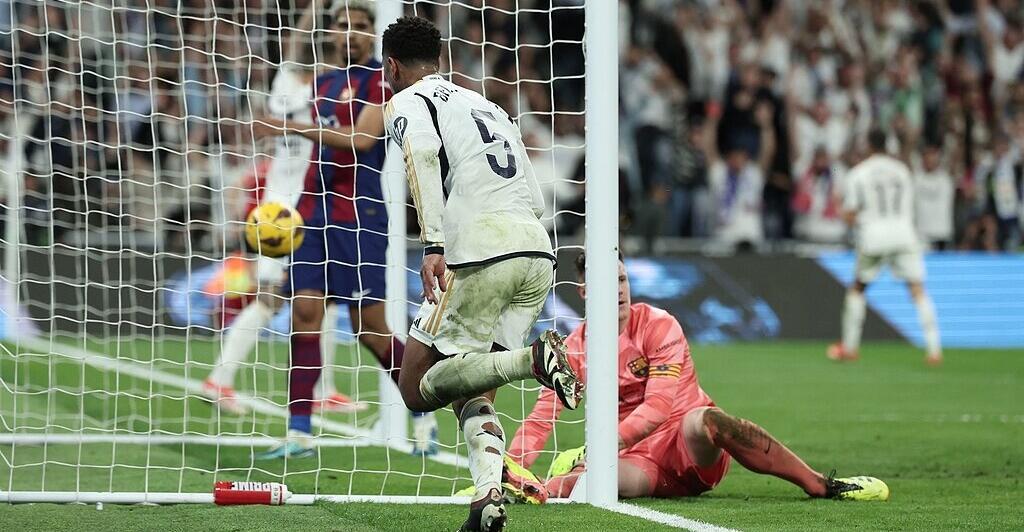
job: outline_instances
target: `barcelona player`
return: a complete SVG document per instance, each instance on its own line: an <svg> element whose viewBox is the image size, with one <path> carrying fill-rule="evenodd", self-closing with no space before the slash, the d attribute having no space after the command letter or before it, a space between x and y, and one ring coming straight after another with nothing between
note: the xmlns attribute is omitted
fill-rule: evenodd
<svg viewBox="0 0 1024 532"><path fill-rule="evenodd" d="M699 385L688 344L679 323L667 312L646 304L632 304L625 266L620 260L618 290L619 344L618 348L619 406L618 444L619 448L619 495L624 498L696 496L715 487L725 476L732 458L753 472L776 476L795 484L812 497L860 500L885 500L888 496L888 487L878 479L867 477L837 479L813 470L789 449L759 426L721 410ZM545 389L511 443L509 453L516 461L508 466L515 470L517 463L529 468L543 448L561 408L553 393ZM556 459L546 486L549 497L568 497L584 469L582 448L564 452ZM566 339L570 363L581 377L585 375L585 322ZM581 297L585 297L583 254L576 262ZM515 471L516 477L530 477L529 473Z"/></svg>
<svg viewBox="0 0 1024 532"><path fill-rule="evenodd" d="M289 419L287 440L280 446L258 456L265 459L312 456L311 423L314 389L321 373L321 325L328 299L348 306L358 341L372 352L397 384L405 345L392 335L385 318L385 273L388 232L388 217L381 186L381 172L385 157L383 109L393 92L383 78L381 64L374 56L374 9L367 1L349 0L340 3L333 17L335 61L313 79L312 127L297 126L272 118L258 120L254 131L259 135L299 134L313 142L312 153L297 207L307 225L302 246L292 255L286 287L292 294L291 370L289 376ZM415 452L430 454L436 451L436 423L431 413L414 416Z"/></svg>

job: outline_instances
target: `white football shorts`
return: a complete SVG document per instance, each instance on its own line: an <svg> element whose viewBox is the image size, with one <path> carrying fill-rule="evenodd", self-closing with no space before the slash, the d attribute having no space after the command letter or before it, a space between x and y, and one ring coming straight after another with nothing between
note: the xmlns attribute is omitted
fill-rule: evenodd
<svg viewBox="0 0 1024 532"><path fill-rule="evenodd" d="M909 250L907 251L878 254L870 254L858 253L855 268L855 277L860 283L868 284L874 281L880 273L883 266L888 266L895 277L909 283L919 283L925 281L925 272L923 256L920 250Z"/></svg>
<svg viewBox="0 0 1024 532"><path fill-rule="evenodd" d="M466 353L490 352L494 343L506 349L517 349L523 347L535 322L540 315L553 281L553 265L551 259L539 257L517 257L482 266L446 271L447 291L440 294L437 304L423 303L410 329L410 336L448 356Z"/></svg>

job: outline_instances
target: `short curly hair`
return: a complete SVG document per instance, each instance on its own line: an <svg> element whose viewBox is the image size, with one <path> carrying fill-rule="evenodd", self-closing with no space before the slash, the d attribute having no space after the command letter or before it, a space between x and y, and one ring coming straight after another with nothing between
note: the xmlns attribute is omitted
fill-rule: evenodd
<svg viewBox="0 0 1024 532"><path fill-rule="evenodd" d="M391 57L403 63L425 63L438 64L441 51L441 34L433 23L423 17L404 16L389 25L383 34L382 39L383 54L387 57Z"/></svg>

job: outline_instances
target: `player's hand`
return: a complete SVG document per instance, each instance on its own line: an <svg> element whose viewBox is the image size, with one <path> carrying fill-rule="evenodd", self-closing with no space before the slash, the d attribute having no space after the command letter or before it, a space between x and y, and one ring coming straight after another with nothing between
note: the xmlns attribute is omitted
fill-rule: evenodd
<svg viewBox="0 0 1024 532"><path fill-rule="evenodd" d="M252 123L252 128L254 140L275 136L279 136L285 133L285 127L283 121L268 117L256 117Z"/></svg>
<svg viewBox="0 0 1024 532"><path fill-rule="evenodd" d="M618 438L618 448L620 451L626 448L627 446L620 434Z"/></svg>
<svg viewBox="0 0 1024 532"><path fill-rule="evenodd" d="M447 292L447 283L445 278L446 266L444 255L440 254L430 254L423 257L421 269L421 277L423 285L424 296L427 301L434 304L438 304L438 299L434 288L439 288L441 292Z"/></svg>

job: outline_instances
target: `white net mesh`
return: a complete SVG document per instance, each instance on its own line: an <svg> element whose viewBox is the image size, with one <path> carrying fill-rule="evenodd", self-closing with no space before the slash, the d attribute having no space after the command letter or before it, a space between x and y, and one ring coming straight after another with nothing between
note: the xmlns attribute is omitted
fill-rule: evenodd
<svg viewBox="0 0 1024 532"><path fill-rule="evenodd" d="M57 1L0 1L0 94L5 257L1 312L5 338L0 348L0 491L209 492L213 479L285 481L293 492L374 495L448 495L469 482L454 416L439 412L441 452L430 459L409 455L410 439L400 437L408 415L381 387L390 385L371 350L356 343L347 306L341 305L331 328L337 341L327 372L338 391L367 406L363 411L314 414L315 457L259 462L253 456L286 435L291 310L243 246L243 219L269 180L278 141L261 136L254 121L271 114L271 91L294 42L318 43L311 61L322 71L336 61L338 28L315 16L316 32L301 29L309 0L253 0L234 2L141 0ZM544 219L560 252L559 282L537 327L569 331L577 325L581 303L576 297L572 264L583 220L583 10L581 1L482 0L462 2L404 2L395 10L435 20L443 35L442 74L498 103L519 123L549 207ZM246 333L257 340L230 380L246 413L236 413L207 401L204 385L225 346L228 328L244 307L274 299L285 304ZM419 297L417 232L393 207L390 227L392 258L406 254L395 242L408 243L408 258L388 264L390 318L415 312ZM538 388L532 381L501 390L497 403L507 433L512 434L532 408ZM582 415L563 416L535 469L542 474L554 452L583 444ZM316 160L323 152L312 150L314 161L338 171L380 172L364 152L350 148L346 162ZM356 190L320 193L322 201L383 201ZM387 171L381 179L384 194L405 203L396 179ZM341 99L374 100L368 93L342 94Z"/></svg>

